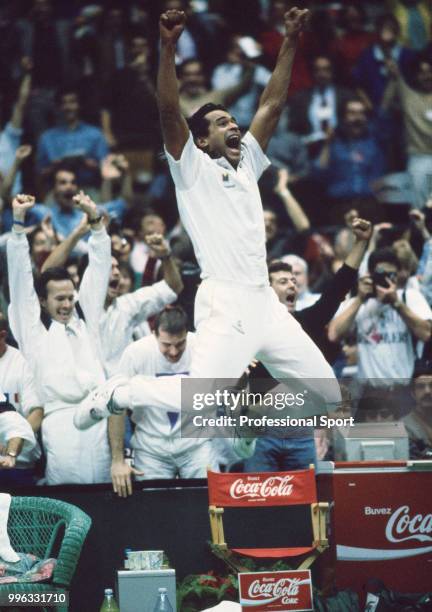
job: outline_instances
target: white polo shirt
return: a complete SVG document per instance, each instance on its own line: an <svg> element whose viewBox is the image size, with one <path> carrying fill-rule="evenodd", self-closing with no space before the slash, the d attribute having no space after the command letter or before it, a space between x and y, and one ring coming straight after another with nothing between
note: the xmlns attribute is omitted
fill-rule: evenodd
<svg viewBox="0 0 432 612"><path fill-rule="evenodd" d="M247 132L242 141L240 162L236 171L225 158L212 159L195 145L191 133L183 150L180 160L176 160L166 151L171 173L175 184L180 218L192 242L197 259L202 271L202 279L209 278L220 281L228 281L246 285L265 286L269 285L266 261L265 233L262 204L257 182L263 172L270 164L268 159L251 133Z"/></svg>
<svg viewBox="0 0 432 612"><path fill-rule="evenodd" d="M172 363L163 356L159 348L155 335L148 336L129 345L124 352L119 365L119 372L129 377L140 375L156 377L178 375L189 375L192 353L195 341L195 333L188 332L185 351L178 362ZM134 448L145 447L145 436L155 436L167 438L180 437L180 420L178 410L172 413L155 407L147 406L134 408L132 419L136 426L133 442Z"/></svg>

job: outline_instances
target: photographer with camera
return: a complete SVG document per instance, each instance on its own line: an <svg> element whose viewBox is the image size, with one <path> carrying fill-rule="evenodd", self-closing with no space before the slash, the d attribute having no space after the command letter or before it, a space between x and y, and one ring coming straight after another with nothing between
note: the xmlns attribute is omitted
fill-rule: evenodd
<svg viewBox="0 0 432 612"><path fill-rule="evenodd" d="M400 266L399 260L391 248L378 249L371 253L368 263L369 275L359 279L357 295L349 299L343 304L329 326L329 339L334 342L339 341L354 328L357 334L358 348L358 378L368 380L369 384L376 387L391 387L405 379L410 379L413 373L415 357L415 345L417 340L425 342L431 338L431 329L432 311L421 293L414 289L397 289L397 276Z"/></svg>

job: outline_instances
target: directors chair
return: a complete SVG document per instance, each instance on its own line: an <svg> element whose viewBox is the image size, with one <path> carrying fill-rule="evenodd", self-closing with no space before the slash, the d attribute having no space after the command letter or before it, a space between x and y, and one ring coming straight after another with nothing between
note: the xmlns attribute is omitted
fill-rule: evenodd
<svg viewBox="0 0 432 612"><path fill-rule="evenodd" d="M329 547L326 532L326 521L328 510L328 503L318 502L315 478L315 470L312 468L288 472L220 473L208 471L209 511L213 553L236 571L243 571L242 565L236 561L235 553L254 558L301 558L293 563L297 569L308 569L318 556Z"/></svg>

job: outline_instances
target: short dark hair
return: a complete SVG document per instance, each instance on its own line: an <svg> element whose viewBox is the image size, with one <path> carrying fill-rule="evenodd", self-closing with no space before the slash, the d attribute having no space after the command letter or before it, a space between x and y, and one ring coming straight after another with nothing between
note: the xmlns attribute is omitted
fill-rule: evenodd
<svg viewBox="0 0 432 612"><path fill-rule="evenodd" d="M177 73L180 78L183 72L184 68L191 64L196 64L196 63L200 64L203 69L203 63L200 59L195 57L191 57L183 61L177 68Z"/></svg>
<svg viewBox="0 0 432 612"><path fill-rule="evenodd" d="M391 13L387 13L380 15L376 18L375 23L375 28L376 32L381 31L384 26L391 24L398 35L400 32L400 25L398 21L395 16Z"/></svg>
<svg viewBox="0 0 432 612"><path fill-rule="evenodd" d="M339 106L338 110L339 120L343 119L346 113L347 108L349 104L354 103L361 103L365 109L366 110L367 110L366 105L363 99L353 94L342 101L342 102Z"/></svg>
<svg viewBox="0 0 432 612"><path fill-rule="evenodd" d="M77 180L77 174L76 167L73 162L62 162L61 164L54 168L53 172L52 173L52 181L54 186L59 172L67 172L75 175L75 180Z"/></svg>
<svg viewBox="0 0 432 612"><path fill-rule="evenodd" d="M346 23L347 15L350 8L354 8L358 12L363 23L366 21L367 14L363 6L359 0L354 0L349 2L343 6L340 12L340 25L345 28Z"/></svg>
<svg viewBox="0 0 432 612"><path fill-rule="evenodd" d="M69 268L67 267L74 265L78 267L79 261L79 257L76 255L70 255L67 260L64 266L65 268Z"/></svg>
<svg viewBox="0 0 432 612"><path fill-rule="evenodd" d="M133 290L135 283L135 274L133 269L130 264L126 262L120 261L119 264L119 268L120 272L123 276L127 275L129 278L132 284L132 290Z"/></svg>
<svg viewBox="0 0 432 612"><path fill-rule="evenodd" d="M32 250L33 246L33 244L38 233L44 233L44 231L41 225L39 224L27 235L28 243L29 243L30 251Z"/></svg>
<svg viewBox="0 0 432 612"><path fill-rule="evenodd" d="M271 282L271 275L278 272L287 272L292 273L292 267L291 265L287 263L282 261L277 260L272 262L268 265L268 269L269 279Z"/></svg>
<svg viewBox="0 0 432 612"><path fill-rule="evenodd" d="M187 120L189 128L194 138L203 137L207 136L208 134L209 121L206 119L206 115L211 112L217 110L228 112L227 108L221 104L207 103L201 107Z"/></svg>
<svg viewBox="0 0 432 612"><path fill-rule="evenodd" d="M84 253L79 259L77 267L77 274L81 282L85 271L89 264L89 257L88 253ZM119 263L119 258L120 254L115 251L111 248L111 256L114 257Z"/></svg>
<svg viewBox="0 0 432 612"><path fill-rule="evenodd" d="M390 247L384 247L386 248L377 249L373 251L370 255L368 262L368 271L372 275L376 267L380 263L389 263L395 266L398 271L401 266L400 262L394 250Z"/></svg>
<svg viewBox="0 0 432 612"><path fill-rule="evenodd" d="M62 98L67 95L75 95L78 100L79 105L80 103L80 94L78 88L73 85L69 86L67 86L63 87L57 91L56 96L56 100L59 105L62 101Z"/></svg>
<svg viewBox="0 0 432 612"><path fill-rule="evenodd" d="M318 59L323 59L327 60L330 64L332 69L334 70L335 66L334 65L334 59L330 54L324 52L320 53L317 53L309 58L309 69L311 70L313 69L315 64Z"/></svg>
<svg viewBox="0 0 432 612"><path fill-rule="evenodd" d="M59 281L70 280L73 285L73 280L66 268L62 267L53 267L47 269L39 276L35 279L35 289L38 296L43 299L47 299L47 286L48 282L53 281Z"/></svg>
<svg viewBox="0 0 432 612"><path fill-rule="evenodd" d="M159 331L162 330L172 335L177 335L188 330L188 320L186 312L179 306L174 306L172 307L167 307L158 314L155 320L154 328L156 335L159 335Z"/></svg>

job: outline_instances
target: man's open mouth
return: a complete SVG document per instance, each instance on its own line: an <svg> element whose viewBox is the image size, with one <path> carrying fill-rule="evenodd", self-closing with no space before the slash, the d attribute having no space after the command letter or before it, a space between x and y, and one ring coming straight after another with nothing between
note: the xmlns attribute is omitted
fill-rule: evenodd
<svg viewBox="0 0 432 612"><path fill-rule="evenodd" d="M239 134L230 134L226 139L226 144L229 148L237 151L240 150L241 139Z"/></svg>
<svg viewBox="0 0 432 612"><path fill-rule="evenodd" d="M287 303L291 305L294 304L295 300L295 295L293 294L289 295L287 295L286 300Z"/></svg>
<svg viewBox="0 0 432 612"><path fill-rule="evenodd" d="M109 282L109 288L117 290L118 288L120 283L120 279L114 279Z"/></svg>
<svg viewBox="0 0 432 612"><path fill-rule="evenodd" d="M58 316L62 319L64 320L70 318L71 314L72 314L71 310L60 310L62 311L58 311Z"/></svg>

